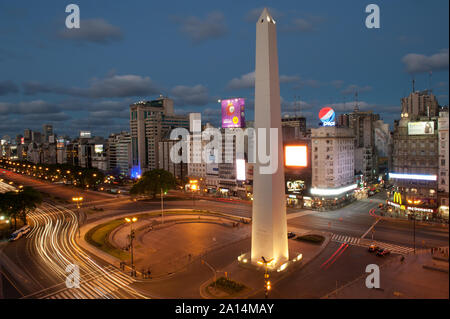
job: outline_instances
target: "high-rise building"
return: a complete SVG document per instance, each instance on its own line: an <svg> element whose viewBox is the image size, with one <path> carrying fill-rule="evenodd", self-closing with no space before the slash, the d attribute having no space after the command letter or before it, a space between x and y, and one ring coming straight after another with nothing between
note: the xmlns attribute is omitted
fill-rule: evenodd
<svg viewBox="0 0 450 319"><path fill-rule="evenodd" d="M354 154L355 148L355 138L353 129L333 126L324 126L316 129L311 129L312 182L311 193L316 207L328 207L332 206L336 207L338 203L343 203L351 199L353 191L356 187L354 173L354 164L355 158Z"/></svg>
<svg viewBox="0 0 450 319"><path fill-rule="evenodd" d="M306 128L306 119L305 117L295 116L284 116L281 121L282 127L283 141L299 139L300 138L304 138L306 134L307 129Z"/></svg>
<svg viewBox="0 0 450 319"><path fill-rule="evenodd" d="M31 132L32 142L37 143L42 143L42 136L40 132L33 131Z"/></svg>
<svg viewBox="0 0 450 319"><path fill-rule="evenodd" d="M43 140L44 142L48 142L51 135L53 135L53 125L49 124L44 124L43 127Z"/></svg>
<svg viewBox="0 0 450 319"><path fill-rule="evenodd" d="M25 144L29 144L32 140L32 131L29 129L25 129L24 132L24 140Z"/></svg>
<svg viewBox="0 0 450 319"><path fill-rule="evenodd" d="M122 175L126 176L130 174L131 154L131 136L129 132L123 132L116 134L111 134L108 139L108 147L107 151L108 159L109 164L108 165L110 170L115 171Z"/></svg>
<svg viewBox="0 0 450 319"><path fill-rule="evenodd" d="M363 175L365 181L372 182L378 177L378 161L375 142L375 122L381 119L379 115L371 112L373 111L360 111L356 105L354 112L346 114L339 115L338 120L338 126L351 128L355 137L355 144L354 151L355 157L354 161L355 167L355 171L357 175Z"/></svg>
<svg viewBox="0 0 450 319"><path fill-rule="evenodd" d="M439 163L438 120L436 109L437 102L434 96L424 92L412 92L408 98L402 98L402 107L401 120L395 122L394 126L393 141L392 166L389 177L395 189L388 202L397 213L409 215L415 213L418 218L428 219L437 212L438 200L437 195L438 185Z"/></svg>
<svg viewBox="0 0 450 319"><path fill-rule="evenodd" d="M438 199L439 211L440 215L448 220L449 216L449 116L448 109L439 113L438 124L438 138L439 140L438 145L439 160L438 164L439 168L438 177Z"/></svg>
<svg viewBox="0 0 450 319"><path fill-rule="evenodd" d="M173 128L189 128L189 117L174 114L173 100L166 97L161 97L155 100L138 102L130 105L130 124L131 134L132 156L132 167L138 167L142 173L146 171L154 169L158 167L158 142L162 140Z"/></svg>
<svg viewBox="0 0 450 319"><path fill-rule="evenodd" d="M401 98L402 117L405 117L414 120L419 117L424 117L422 116L430 117L434 117L438 116L439 105L435 95L433 95L429 90L426 90L418 92L420 91L413 92L407 97Z"/></svg>

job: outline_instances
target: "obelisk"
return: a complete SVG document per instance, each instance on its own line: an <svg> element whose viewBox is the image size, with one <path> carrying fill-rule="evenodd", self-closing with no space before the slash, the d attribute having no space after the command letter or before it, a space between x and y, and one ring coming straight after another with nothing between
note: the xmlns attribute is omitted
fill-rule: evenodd
<svg viewBox="0 0 450 319"><path fill-rule="evenodd" d="M256 162L254 166L253 190L252 227L251 260L253 264L261 261L263 256L266 261L274 260L268 267L272 268L288 260L289 256L288 247L285 196L284 160L281 127L281 112L276 30L276 24L266 7L256 23L256 53L255 76L255 128L257 137L256 150ZM261 170L268 163L261 163L260 150L261 129L266 130L265 148L267 156L270 151L270 128L277 130L277 138L272 142L276 145L274 154L271 153L271 164L277 167L269 174Z"/></svg>

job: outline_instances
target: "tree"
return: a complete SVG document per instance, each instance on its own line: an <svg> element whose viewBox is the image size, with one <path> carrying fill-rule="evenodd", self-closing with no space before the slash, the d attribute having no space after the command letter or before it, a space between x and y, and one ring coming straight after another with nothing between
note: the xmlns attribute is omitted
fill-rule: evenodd
<svg viewBox="0 0 450 319"><path fill-rule="evenodd" d="M27 213L31 210L35 209L37 205L42 202L42 195L37 191L31 187L24 187L23 189L17 192L8 192L0 195L0 210L12 221L14 221L14 230L18 229L17 228L17 219L23 220L22 221L25 226L27 223ZM11 222L11 226L13 225Z"/></svg>
<svg viewBox="0 0 450 319"><path fill-rule="evenodd" d="M18 229L17 228L17 219L18 215L19 207L18 197L16 192L5 192L7 193L0 194L0 211L2 211L10 221L14 221L14 230ZM10 224L12 228L13 227L13 223L11 222Z"/></svg>
<svg viewBox="0 0 450 319"><path fill-rule="evenodd" d="M18 193L20 206L19 216L25 226L27 223L27 213L31 210L35 210L36 206L42 203L42 197L41 193L32 188L33 187L26 187L22 188L24 189Z"/></svg>
<svg viewBox="0 0 450 319"><path fill-rule="evenodd" d="M162 169L155 169L144 173L137 183L134 184L130 191L130 195L146 195L155 198L157 194L161 194L161 191L166 192L170 189L175 188L176 184L176 180L174 176L169 172Z"/></svg>

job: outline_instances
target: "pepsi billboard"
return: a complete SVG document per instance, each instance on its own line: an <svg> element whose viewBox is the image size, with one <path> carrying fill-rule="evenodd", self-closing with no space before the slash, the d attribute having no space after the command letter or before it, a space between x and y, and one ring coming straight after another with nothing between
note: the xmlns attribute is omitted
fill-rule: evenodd
<svg viewBox="0 0 450 319"><path fill-rule="evenodd" d="M221 101L222 115L222 128L240 128L245 127L245 119L244 108L245 100L242 98L237 98L233 99L227 99Z"/></svg>
<svg viewBox="0 0 450 319"><path fill-rule="evenodd" d="M335 126L335 114L334 110L330 107L325 107L321 109L319 113L319 117L321 121L323 126Z"/></svg>

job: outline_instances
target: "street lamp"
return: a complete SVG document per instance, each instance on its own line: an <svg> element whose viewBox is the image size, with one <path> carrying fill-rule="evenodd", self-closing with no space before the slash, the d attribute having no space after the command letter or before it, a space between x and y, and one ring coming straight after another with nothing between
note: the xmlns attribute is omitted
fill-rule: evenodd
<svg viewBox="0 0 450 319"><path fill-rule="evenodd" d="M83 199L83 197L79 196L81 197L73 197L72 200L73 201L75 202L77 206L77 210L78 214L77 215L78 233L78 237L80 237L80 210Z"/></svg>
<svg viewBox="0 0 450 319"><path fill-rule="evenodd" d="M268 294L271 289L271 283L269 279L268 268L268 264L269 264L275 259L271 258L270 260L266 260L263 255L262 258L262 262L265 266L265 272L264 276L265 282L265 296L266 300L268 298ZM260 262L257 263L261 263L261 260Z"/></svg>
<svg viewBox="0 0 450 319"><path fill-rule="evenodd" d="M131 272L131 276L136 276L135 271L134 263L133 248L133 244L134 234L133 223L137 222L137 217L133 217L131 218L125 218L125 221L130 224L130 240L131 258L131 267L132 271Z"/></svg>
<svg viewBox="0 0 450 319"><path fill-rule="evenodd" d="M161 210L162 224L164 224L164 217L163 213L164 215L163 199L163 195L167 193L161 188Z"/></svg>

